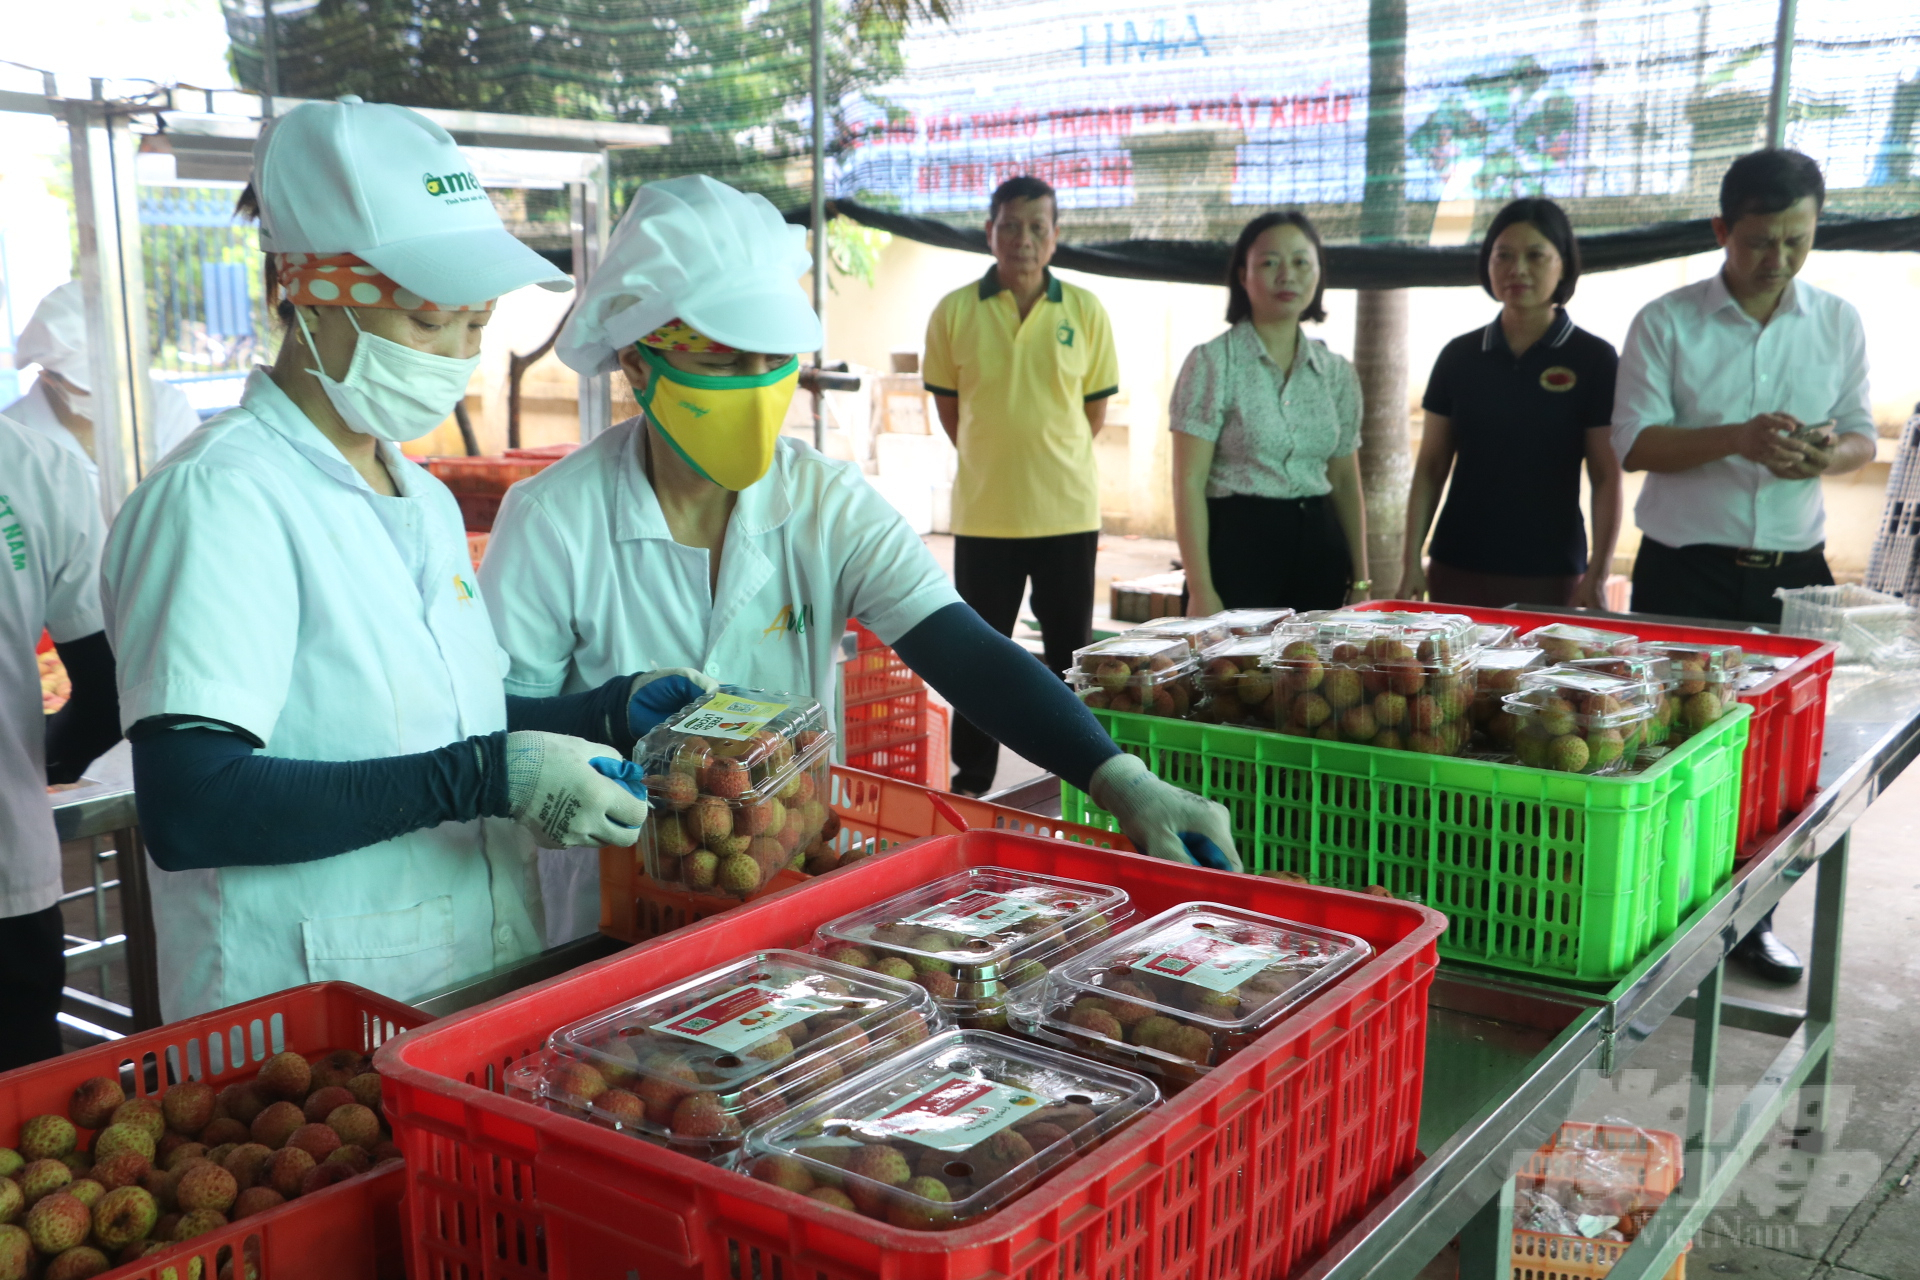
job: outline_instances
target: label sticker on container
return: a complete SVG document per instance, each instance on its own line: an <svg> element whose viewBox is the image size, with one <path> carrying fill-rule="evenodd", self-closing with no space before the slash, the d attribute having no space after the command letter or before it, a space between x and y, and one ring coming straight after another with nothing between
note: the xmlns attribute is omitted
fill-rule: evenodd
<svg viewBox="0 0 1920 1280"><path fill-rule="evenodd" d="M1193 984L1218 993L1230 992L1256 974L1282 960L1281 954L1270 947L1232 943L1219 938L1195 937L1147 958L1134 966L1147 972Z"/></svg>
<svg viewBox="0 0 1920 1280"><path fill-rule="evenodd" d="M972 1147L1000 1130L1032 1116L1049 1103L1034 1093L950 1072L930 1088L866 1117L861 1128L891 1138L904 1138L941 1151L961 1151Z"/></svg>
<svg viewBox="0 0 1920 1280"><path fill-rule="evenodd" d="M829 1000L756 984L733 989L710 999L662 1023L652 1025L651 1030L670 1034L729 1053L741 1050L806 1019L842 1007Z"/></svg>
<svg viewBox="0 0 1920 1280"><path fill-rule="evenodd" d="M980 891L971 891L908 916L907 920L932 929L975 937L992 934L1043 911L1043 904L1031 898Z"/></svg>
<svg viewBox="0 0 1920 1280"><path fill-rule="evenodd" d="M684 734L743 741L750 739L788 708L787 704L758 701L723 692L717 692L673 726L675 731Z"/></svg>

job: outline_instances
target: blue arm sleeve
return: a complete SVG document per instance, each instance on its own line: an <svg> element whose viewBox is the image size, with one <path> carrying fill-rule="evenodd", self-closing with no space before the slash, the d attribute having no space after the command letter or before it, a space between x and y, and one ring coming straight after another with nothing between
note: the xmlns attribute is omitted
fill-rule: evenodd
<svg viewBox="0 0 1920 1280"><path fill-rule="evenodd" d="M928 616L893 646L901 659L985 733L1085 792L1094 770L1120 751L1100 725L1060 679L1024 649L989 626L969 605L955 602Z"/></svg>
<svg viewBox="0 0 1920 1280"><path fill-rule="evenodd" d="M114 658L104 631L54 646L71 680L72 692L67 704L45 720L47 781L52 784L75 783L90 763L120 740L121 733Z"/></svg>
<svg viewBox="0 0 1920 1280"><path fill-rule="evenodd" d="M618 676L595 689L574 694L545 698L506 697L508 730L538 730L576 737L616 748L623 759L630 757L637 738L630 729L627 711L632 676Z"/></svg>
<svg viewBox="0 0 1920 1280"><path fill-rule="evenodd" d="M508 814L504 732L472 738L421 754L348 762L316 762L263 756L240 734L212 728L171 728L156 719L132 727L134 779L143 836L154 861L166 871L289 864L334 856L445 822Z"/></svg>

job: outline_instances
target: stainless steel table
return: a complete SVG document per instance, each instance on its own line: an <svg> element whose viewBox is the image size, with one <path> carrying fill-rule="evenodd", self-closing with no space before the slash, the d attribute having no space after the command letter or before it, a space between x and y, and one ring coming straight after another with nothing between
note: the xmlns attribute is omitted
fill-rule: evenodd
<svg viewBox="0 0 1920 1280"><path fill-rule="evenodd" d="M123 963L127 968L130 1008L68 985L63 992L63 1020L77 1029L108 1038L161 1025L151 907L145 858L132 785L130 749L123 743L90 765L80 785L52 795L56 831L60 841L91 840L90 883L63 892L62 903L91 898L95 925L93 938L67 937L67 970ZM110 935L107 928L108 895L117 897L122 925L120 934ZM109 860L114 866L110 879L104 867Z"/></svg>

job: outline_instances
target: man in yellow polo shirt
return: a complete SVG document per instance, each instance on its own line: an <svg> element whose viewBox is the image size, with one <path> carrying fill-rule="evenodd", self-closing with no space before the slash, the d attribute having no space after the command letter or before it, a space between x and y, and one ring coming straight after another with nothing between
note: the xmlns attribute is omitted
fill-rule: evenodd
<svg viewBox="0 0 1920 1280"><path fill-rule="evenodd" d="M958 474L952 501L956 588L964 601L1003 634L1012 635L1029 578L1047 666L1058 673L1070 667L1074 650L1090 642L1100 510L1092 440L1104 424L1107 400L1117 389L1117 360L1108 319L1095 295L1054 278L1047 268L1057 246L1058 216L1054 190L1041 179L1016 176L994 191L985 231L996 263L982 278L943 297L929 320L922 377L958 454ZM952 728L953 790L976 796L991 788L999 744L958 715Z"/></svg>

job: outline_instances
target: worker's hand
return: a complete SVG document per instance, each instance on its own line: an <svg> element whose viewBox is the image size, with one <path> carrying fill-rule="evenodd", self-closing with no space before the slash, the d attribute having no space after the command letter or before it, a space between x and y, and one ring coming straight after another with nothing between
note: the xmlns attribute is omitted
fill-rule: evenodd
<svg viewBox="0 0 1920 1280"><path fill-rule="evenodd" d="M641 737L678 711L718 687L716 682L701 672L685 668L667 668L636 675L631 686L627 713L629 729L637 737Z"/></svg>
<svg viewBox="0 0 1920 1280"><path fill-rule="evenodd" d="M1811 479L1825 474L1833 461L1837 446L1832 440L1822 439L1787 440L1782 444L1779 457L1767 466L1777 477L1787 480Z"/></svg>
<svg viewBox="0 0 1920 1280"><path fill-rule="evenodd" d="M1602 612L1607 611L1606 590L1607 574L1596 565L1582 577L1571 603L1575 607Z"/></svg>
<svg viewBox="0 0 1920 1280"><path fill-rule="evenodd" d="M1229 812L1221 805L1194 795L1153 776L1140 758L1122 753L1105 761L1090 778L1088 793L1095 803L1113 815L1137 851L1166 860L1239 872L1244 870L1233 839Z"/></svg>
<svg viewBox="0 0 1920 1280"><path fill-rule="evenodd" d="M603 774L593 761L597 758L619 766L606 747L578 738L538 731L514 731L507 735L508 803L510 816L533 832L539 846L547 848L610 845L633 846L650 811L649 802Z"/></svg>
<svg viewBox="0 0 1920 1280"><path fill-rule="evenodd" d="M1792 463L1797 455L1797 450L1787 447L1796 444L1790 438L1792 433L1802 425L1793 415L1782 413L1761 413L1736 427L1736 451L1742 457L1772 469L1778 464Z"/></svg>

